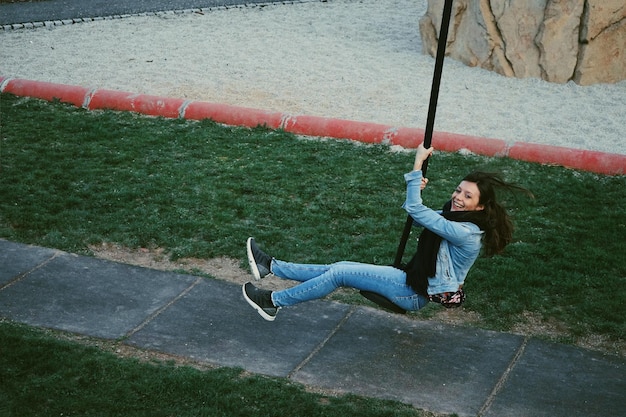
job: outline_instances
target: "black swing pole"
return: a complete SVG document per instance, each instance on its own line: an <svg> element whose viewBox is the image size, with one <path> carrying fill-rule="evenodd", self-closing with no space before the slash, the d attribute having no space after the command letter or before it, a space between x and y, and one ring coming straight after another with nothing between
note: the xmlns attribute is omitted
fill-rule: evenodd
<svg viewBox="0 0 626 417"><path fill-rule="evenodd" d="M451 15L453 0L445 0L443 11L435 63L427 120L423 143L425 148L429 148L431 145L440 85L447 40L448 31ZM414 220L408 215L403 231L394 262L394 266L399 267L401 266L404 253ZM422 173L425 178L428 166L428 159L422 164Z"/></svg>

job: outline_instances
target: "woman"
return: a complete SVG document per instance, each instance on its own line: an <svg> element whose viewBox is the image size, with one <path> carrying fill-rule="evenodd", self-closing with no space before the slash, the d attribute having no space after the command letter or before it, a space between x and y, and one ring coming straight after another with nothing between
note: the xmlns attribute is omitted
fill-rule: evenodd
<svg viewBox="0 0 626 417"><path fill-rule="evenodd" d="M339 287L350 287L379 294L405 310L414 311L423 307L431 300L448 307L460 306L464 300L463 285L468 272L483 248L486 256L500 253L512 239L513 226L506 211L497 201L495 190L499 188L523 191L531 195L526 189L504 182L497 174L477 172L467 175L455 189L450 200L441 211L435 211L422 204L421 192L428 180L422 177L422 164L435 150L421 145L417 149L413 171L404 175L407 186L406 200L402 207L411 215L415 224L425 227L418 242L417 252L407 265L401 268L390 266L379 266L353 262L338 262L330 265L296 264L275 259L259 249L252 237L247 240L247 253L250 266L255 279L260 280L270 273L281 278L301 281L299 285L280 291L269 291L256 288L251 282L245 283L242 289L245 300L266 320L273 321L280 308L323 297Z"/></svg>

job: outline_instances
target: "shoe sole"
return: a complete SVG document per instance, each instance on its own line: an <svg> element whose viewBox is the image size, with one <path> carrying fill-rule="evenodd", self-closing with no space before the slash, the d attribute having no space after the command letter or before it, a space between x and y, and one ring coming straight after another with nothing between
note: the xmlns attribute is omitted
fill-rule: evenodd
<svg viewBox="0 0 626 417"><path fill-rule="evenodd" d="M261 279L260 273L256 264L256 262L252 253L251 244L252 237L250 237L249 239L248 237L246 248L247 246L247 254L249 263L252 273L254 277L257 281Z"/></svg>
<svg viewBox="0 0 626 417"><path fill-rule="evenodd" d="M276 316L272 316L268 314L248 297L245 290L245 283L242 287L242 291L244 298L248 304L256 310L259 315L267 321L274 321Z"/></svg>

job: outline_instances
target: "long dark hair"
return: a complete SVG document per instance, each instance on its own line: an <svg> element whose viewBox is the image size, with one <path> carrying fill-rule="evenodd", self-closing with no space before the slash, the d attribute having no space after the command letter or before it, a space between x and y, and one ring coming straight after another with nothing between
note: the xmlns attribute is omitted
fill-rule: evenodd
<svg viewBox="0 0 626 417"><path fill-rule="evenodd" d="M534 198L533 194L528 190L520 186L505 181L500 174L480 171L475 171L463 177L463 180L476 183L480 193L479 204L484 206L484 212L488 223L485 228L483 241L484 255L491 256L502 252L507 245L512 242L512 238L514 226L508 213L505 208L497 199L497 190L503 190L511 192L522 192L532 198Z"/></svg>

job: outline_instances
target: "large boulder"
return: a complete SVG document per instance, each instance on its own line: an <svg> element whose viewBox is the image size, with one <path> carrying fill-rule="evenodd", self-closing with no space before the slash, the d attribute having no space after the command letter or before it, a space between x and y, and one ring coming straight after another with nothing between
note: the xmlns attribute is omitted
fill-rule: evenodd
<svg viewBox="0 0 626 417"><path fill-rule="evenodd" d="M537 77L551 82L564 83L571 80L582 85L598 83L613 83L626 79L626 1L622 0L454 0L446 54L471 66L478 66L511 77ZM424 51L435 56L441 22L444 0L428 0L427 12L419 22Z"/></svg>

